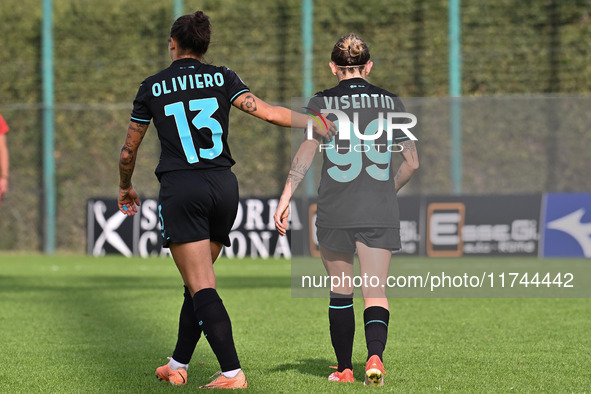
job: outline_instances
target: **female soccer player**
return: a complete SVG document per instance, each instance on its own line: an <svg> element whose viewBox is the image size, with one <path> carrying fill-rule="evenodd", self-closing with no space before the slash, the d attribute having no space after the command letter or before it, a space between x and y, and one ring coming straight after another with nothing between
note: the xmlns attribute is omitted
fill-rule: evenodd
<svg viewBox="0 0 591 394"><path fill-rule="evenodd" d="M132 217L140 204L138 195L131 182L137 151L152 119L156 128L161 145L161 157L155 172L160 182L159 209L164 247L169 247L185 285L184 301L180 315L177 343L169 363L156 369L156 377L174 384L185 384L187 380L187 368L198 340L203 332L219 362L221 371L218 377L203 388L247 388L247 383L235 349L230 319L217 291L213 263L217 258L223 245L230 246L229 233L237 212L238 200L238 188L236 179L230 168L234 163L228 145L228 124L231 105L259 118L280 126L305 127L308 116L295 113L285 108L269 105L252 94L237 74L228 68L210 65L200 62L210 43L211 26L209 17L200 11L179 17L172 25L169 42L169 52L173 63L169 67L145 80L140 86L134 103L126 138L121 151L119 165L120 178L118 202L120 211ZM315 131L329 137L336 129L333 123L331 131L319 128Z"/></svg>
<svg viewBox="0 0 591 394"><path fill-rule="evenodd" d="M405 112L401 100L393 94L369 83L367 79L372 67L368 46L356 35L350 34L340 38L332 50L330 67L339 84L333 88L317 93L307 106L317 114L327 109L343 111L347 116L338 116L339 129L349 118L351 129L348 138L341 129L333 143L322 143L317 139L305 139L295 156L274 218L277 230L282 236L286 233L290 199L309 168L316 150L323 151L323 161L317 206L317 233L322 261L330 277L352 278L355 250L359 257L361 277L379 277L378 287L363 286L365 335L368 353L364 383L368 385L383 385L383 370L382 355L386 344L389 310L385 287L392 251L400 249L399 216L396 194L409 180L419 165L414 142L400 130L387 134L388 113ZM337 370L327 379L339 382L353 382L352 355L354 332L353 290L352 281L342 281L341 287L331 288L329 310L330 333L338 364ZM404 160L395 174L391 163L392 153L400 151Z"/></svg>

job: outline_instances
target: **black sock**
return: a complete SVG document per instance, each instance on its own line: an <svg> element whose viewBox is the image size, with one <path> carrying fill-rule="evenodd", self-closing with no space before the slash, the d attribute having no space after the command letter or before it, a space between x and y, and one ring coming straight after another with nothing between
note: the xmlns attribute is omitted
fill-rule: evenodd
<svg viewBox="0 0 591 394"><path fill-rule="evenodd" d="M195 293L193 299L195 314L199 325L201 325L203 332L218 360L222 372L226 372L232 370L240 368L240 366L233 339L230 319L220 297L215 289L211 288L206 288Z"/></svg>
<svg viewBox="0 0 591 394"><path fill-rule="evenodd" d="M383 356L383 352L386 346L389 320L389 311L382 307L375 306L365 309L364 313L365 333L368 352L368 360L373 355L378 355L381 361Z"/></svg>
<svg viewBox="0 0 591 394"><path fill-rule="evenodd" d="M338 364L338 371L341 372L348 368L352 370L352 354L355 326L355 322L353 304L353 294L346 295L330 292L329 316L330 332L332 345L334 349Z"/></svg>
<svg viewBox="0 0 591 394"><path fill-rule="evenodd" d="M179 324L177 342L172 357L174 360L187 365L191 359L197 343L201 335L202 331L195 316L193 300L187 287L185 285L184 302L181 309L179 320Z"/></svg>

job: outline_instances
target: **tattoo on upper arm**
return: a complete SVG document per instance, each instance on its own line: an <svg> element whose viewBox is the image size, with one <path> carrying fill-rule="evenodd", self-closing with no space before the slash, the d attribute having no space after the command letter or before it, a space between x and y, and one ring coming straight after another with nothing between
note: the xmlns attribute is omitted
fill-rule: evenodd
<svg viewBox="0 0 591 394"><path fill-rule="evenodd" d="M244 99L240 104L240 107L242 111L251 113L256 111L257 110L257 106L255 98L251 95L247 95Z"/></svg>
<svg viewBox="0 0 591 394"><path fill-rule="evenodd" d="M146 130L147 132L148 125L134 122L130 122L129 130L136 132L140 134L142 138L145 134Z"/></svg>

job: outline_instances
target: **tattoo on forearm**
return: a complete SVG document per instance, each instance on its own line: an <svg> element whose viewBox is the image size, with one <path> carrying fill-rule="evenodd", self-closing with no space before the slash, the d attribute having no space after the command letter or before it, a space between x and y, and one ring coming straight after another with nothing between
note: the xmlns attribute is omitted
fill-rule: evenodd
<svg viewBox="0 0 591 394"><path fill-rule="evenodd" d="M303 178L303 177L298 174L294 174L290 173L287 179L287 183L290 185L292 196L298 186L301 182Z"/></svg>
<svg viewBox="0 0 591 394"><path fill-rule="evenodd" d="M307 172L309 168L309 165L305 163L300 163L298 158L296 157L293 162L290 170L290 174L295 174L299 175L303 178Z"/></svg>
<svg viewBox="0 0 591 394"><path fill-rule="evenodd" d="M130 122L125 142L121 149L119 165L120 181L119 187L123 189L128 189L131 185L131 180L135 165L136 152L147 130L148 125L136 123L137 122Z"/></svg>
<svg viewBox="0 0 591 394"><path fill-rule="evenodd" d="M409 152L413 160L417 159L416 158L416 148L414 142L411 140L406 140L401 143L403 150L402 152L406 151Z"/></svg>
<svg viewBox="0 0 591 394"><path fill-rule="evenodd" d="M120 188L127 189L131 184L131 178L133 173L133 169L123 168L122 168L120 164Z"/></svg>
<svg viewBox="0 0 591 394"><path fill-rule="evenodd" d="M300 163L298 158L295 158L293 162L287 179L287 183L291 185L292 194L294 192L305 176L305 175L308 170L310 166L305 163Z"/></svg>
<svg viewBox="0 0 591 394"><path fill-rule="evenodd" d="M256 111L257 110L257 106L255 98L251 95L247 95L244 100L240 103L240 108L245 112L247 112L251 113Z"/></svg>
<svg viewBox="0 0 591 394"><path fill-rule="evenodd" d="M120 164L125 165L129 165L133 163L135 159L134 152L132 148L132 144L128 143L126 143L121 149ZM126 153L126 155L123 154Z"/></svg>

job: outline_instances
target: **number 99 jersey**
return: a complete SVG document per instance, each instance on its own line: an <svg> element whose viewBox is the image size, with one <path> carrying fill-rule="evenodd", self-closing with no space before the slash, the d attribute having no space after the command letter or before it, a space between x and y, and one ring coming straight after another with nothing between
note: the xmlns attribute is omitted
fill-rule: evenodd
<svg viewBox="0 0 591 394"><path fill-rule="evenodd" d="M161 153L160 160L155 172L159 180L163 172L192 169L207 169L232 166L235 162L232 158L228 144L229 113L233 101L241 94L250 91L235 72L225 67L220 67L204 64L193 58L183 58L175 61L167 68L145 80L140 86L134 102L131 121L147 125L153 119L161 145Z"/></svg>
<svg viewBox="0 0 591 394"><path fill-rule="evenodd" d="M400 143L410 139L401 129L394 129L387 132L389 124L408 123L403 119L395 118L393 113L406 112L402 102L396 95L369 83L360 77L341 81L336 87L318 93L309 101L308 108L320 114L323 109L342 111L343 116L327 115L327 119L333 120L339 129L337 136L331 141L320 144L319 149L323 155L323 163L319 188L317 222L318 227L329 228L400 228L399 212L394 180L395 170L392 161L392 153L402 151ZM343 133L344 121L348 119L349 133Z"/></svg>

